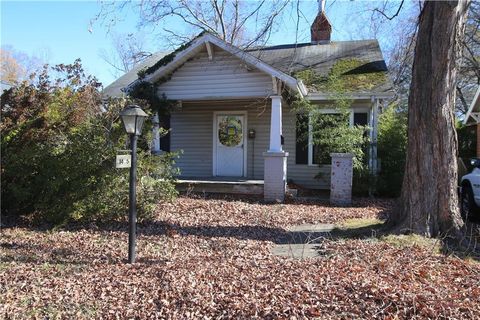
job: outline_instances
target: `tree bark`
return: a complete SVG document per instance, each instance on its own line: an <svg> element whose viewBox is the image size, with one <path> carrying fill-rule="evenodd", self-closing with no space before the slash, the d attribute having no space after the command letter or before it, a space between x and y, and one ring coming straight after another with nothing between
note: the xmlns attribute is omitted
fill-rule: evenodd
<svg viewBox="0 0 480 320"><path fill-rule="evenodd" d="M455 128L454 110L456 83L456 62L460 52L460 41L464 30L468 0L458 1L426 1L420 15L417 40L414 59L408 106L408 141L406 167L399 206L388 221L402 232L411 232L431 237L444 236L461 237L463 224L459 210L457 190L457 147L458 143Z"/></svg>

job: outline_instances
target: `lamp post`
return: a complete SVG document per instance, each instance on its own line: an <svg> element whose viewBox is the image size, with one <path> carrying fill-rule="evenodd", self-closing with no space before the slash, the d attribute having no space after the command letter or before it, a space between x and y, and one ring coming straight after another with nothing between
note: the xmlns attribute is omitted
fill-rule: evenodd
<svg viewBox="0 0 480 320"><path fill-rule="evenodd" d="M131 161L129 187L129 242L128 263L135 263L136 231L136 183L137 141L138 137L141 133L144 122L148 115L137 105L128 105L120 114L120 115L126 131L130 135L131 155Z"/></svg>

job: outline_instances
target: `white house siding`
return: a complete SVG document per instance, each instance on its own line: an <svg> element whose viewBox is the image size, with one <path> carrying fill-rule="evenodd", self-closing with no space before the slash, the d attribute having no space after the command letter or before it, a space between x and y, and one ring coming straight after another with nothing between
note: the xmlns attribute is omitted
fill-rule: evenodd
<svg viewBox="0 0 480 320"><path fill-rule="evenodd" d="M232 55L217 48L214 52L213 59L209 60L208 55L206 51L201 52L174 72L169 80L159 85L158 91L160 95L165 94L168 99L189 100L205 100L228 99L234 99L258 97L266 97L271 94L272 86L272 80L270 76L252 67L247 67L244 62Z"/></svg>
<svg viewBox="0 0 480 320"><path fill-rule="evenodd" d="M177 167L181 169L181 176L192 177L208 177L212 176L212 113L203 109L189 108L185 107L179 112L175 112L171 114L170 125L171 129L170 138L170 151L182 151L176 163Z"/></svg>

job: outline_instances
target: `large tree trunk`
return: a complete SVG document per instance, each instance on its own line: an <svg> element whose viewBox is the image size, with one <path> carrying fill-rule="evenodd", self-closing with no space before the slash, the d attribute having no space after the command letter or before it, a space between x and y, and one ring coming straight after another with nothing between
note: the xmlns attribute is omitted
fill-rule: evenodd
<svg viewBox="0 0 480 320"><path fill-rule="evenodd" d="M460 236L463 224L459 211L457 191L457 143L454 113L456 70L455 66L460 46L460 39L464 30L467 1L426 1L420 16L408 106L408 141L406 167L402 190L400 206L392 215L389 222L402 231L412 232L431 237L446 235L456 237Z"/></svg>

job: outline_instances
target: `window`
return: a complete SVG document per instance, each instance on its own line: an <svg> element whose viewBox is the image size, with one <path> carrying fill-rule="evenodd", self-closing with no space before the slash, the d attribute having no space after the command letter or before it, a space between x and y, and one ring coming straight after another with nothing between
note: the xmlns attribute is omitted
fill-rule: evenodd
<svg viewBox="0 0 480 320"><path fill-rule="evenodd" d="M363 126L367 126L368 124L368 114L367 112L363 112L361 113L354 113L353 121L353 125Z"/></svg>
<svg viewBox="0 0 480 320"><path fill-rule="evenodd" d="M166 152L170 152L170 131L165 135L161 137L160 138L160 148L161 150ZM160 117L159 126L164 129L167 130L171 129L170 128L170 115L163 115Z"/></svg>
<svg viewBox="0 0 480 320"><path fill-rule="evenodd" d="M222 120L218 124L218 137L219 141L223 146L230 147L234 147L238 146L242 143L243 139L243 135L242 124L241 120L234 116L224 116Z"/></svg>
<svg viewBox="0 0 480 320"><path fill-rule="evenodd" d="M308 164L308 152L309 130L308 121L309 117L308 114L297 114L296 121L296 164Z"/></svg>
<svg viewBox="0 0 480 320"><path fill-rule="evenodd" d="M330 164L330 159L329 155L321 155L322 150L321 146L313 145L313 138L312 127L309 122L312 118L306 114L297 114L296 123L296 164L306 164L311 165L326 164ZM366 110L362 112L358 111L353 113L349 118L350 125L366 126L369 122L369 114ZM322 126L334 125L335 121L332 117L341 116L337 113L333 112L329 113L323 110L324 114L330 115L322 119Z"/></svg>

